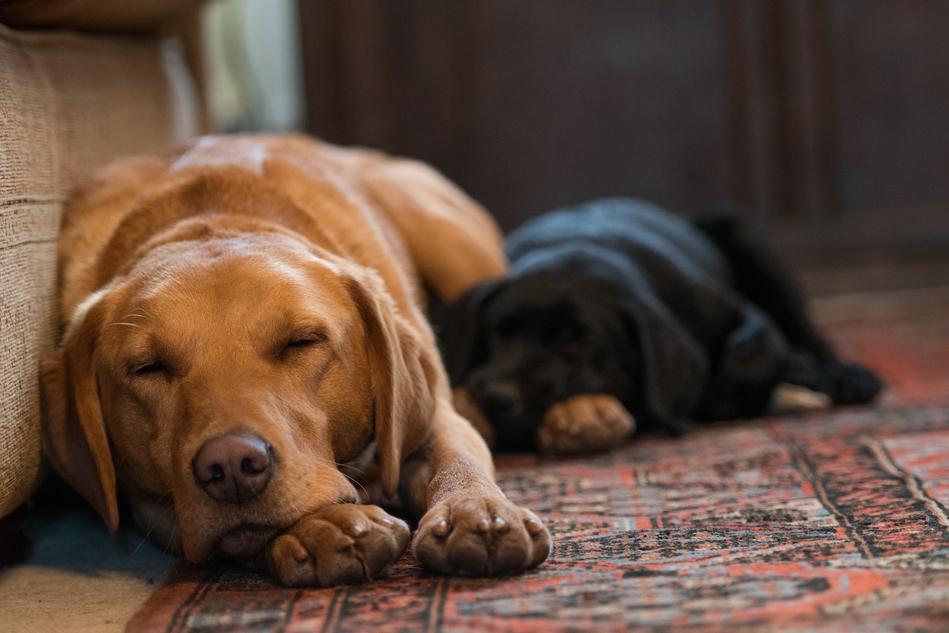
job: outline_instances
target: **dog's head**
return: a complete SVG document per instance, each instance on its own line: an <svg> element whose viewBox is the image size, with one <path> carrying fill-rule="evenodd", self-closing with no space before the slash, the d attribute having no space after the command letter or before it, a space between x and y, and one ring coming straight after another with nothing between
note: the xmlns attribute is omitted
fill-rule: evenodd
<svg viewBox="0 0 949 633"><path fill-rule="evenodd" d="M433 405L434 365L426 346L398 310L376 274L344 260L317 252L303 240L277 231L168 242L149 251L131 270L87 299L73 314L59 349L41 368L45 404L45 449L54 468L96 508L112 531L118 525L117 489L128 490L135 512L193 561L216 555L252 557L273 535L308 512L330 503L355 499L358 491L338 467L372 450L377 451L384 490L391 495L397 489L401 457L419 446L426 436Z"/></svg>
<svg viewBox="0 0 949 633"><path fill-rule="evenodd" d="M692 407L704 388L705 356L662 304L649 285L627 262L603 249L551 249L517 264L506 278L472 288L446 311L440 329L447 366L453 385L464 386L495 429L498 449L519 449L531 446L540 421L548 407L580 393L605 393L619 397L634 415L655 423L679 424L683 413Z"/></svg>

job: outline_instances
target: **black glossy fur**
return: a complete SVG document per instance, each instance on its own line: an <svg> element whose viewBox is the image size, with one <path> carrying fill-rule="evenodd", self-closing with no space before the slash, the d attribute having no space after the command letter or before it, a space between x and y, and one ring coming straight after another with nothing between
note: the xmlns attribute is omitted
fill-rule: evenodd
<svg viewBox="0 0 949 633"><path fill-rule="evenodd" d="M646 202L612 198L549 213L530 221L510 235L507 247L512 269L505 278L472 289L444 313L439 328L449 373L455 386L465 386L496 430L498 449L529 448L544 412L554 404L581 393L605 393L617 397L637 419L640 428L654 426L681 434L692 420L727 419L763 415L776 384L787 381L827 393L836 404L872 401L883 385L869 369L841 362L808 318L804 302L791 278L758 237L730 213L710 215L691 223Z"/></svg>

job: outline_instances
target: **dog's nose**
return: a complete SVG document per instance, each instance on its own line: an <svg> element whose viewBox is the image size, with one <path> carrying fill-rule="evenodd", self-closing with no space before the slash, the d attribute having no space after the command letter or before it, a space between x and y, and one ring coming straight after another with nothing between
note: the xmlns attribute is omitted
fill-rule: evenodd
<svg viewBox="0 0 949 633"><path fill-rule="evenodd" d="M507 382L489 382L483 386L482 395L488 408L499 413L507 415L518 415L521 411L521 404L520 391L515 383Z"/></svg>
<svg viewBox="0 0 949 633"><path fill-rule="evenodd" d="M192 463L193 473L198 485L212 498L223 503L240 503L252 499L260 494L266 487L272 475L273 468L272 449L271 445L257 435L230 433L209 439L198 451Z"/></svg>

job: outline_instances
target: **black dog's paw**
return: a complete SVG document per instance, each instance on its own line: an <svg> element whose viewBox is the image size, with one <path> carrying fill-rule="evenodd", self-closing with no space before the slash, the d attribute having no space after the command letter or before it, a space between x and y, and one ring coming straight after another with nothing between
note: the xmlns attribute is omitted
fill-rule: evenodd
<svg viewBox="0 0 949 633"><path fill-rule="evenodd" d="M884 387L883 380L872 371L858 364L844 363L836 363L823 369L821 391L830 396L834 404L839 405L861 404L868 403L874 400Z"/></svg>

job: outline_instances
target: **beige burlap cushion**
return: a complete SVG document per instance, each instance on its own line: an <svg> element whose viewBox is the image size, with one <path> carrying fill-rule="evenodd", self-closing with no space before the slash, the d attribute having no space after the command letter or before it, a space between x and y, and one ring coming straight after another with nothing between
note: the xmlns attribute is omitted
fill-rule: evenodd
<svg viewBox="0 0 949 633"><path fill-rule="evenodd" d="M0 517L24 501L36 485L41 466L37 372L38 359L52 348L55 335L55 250L62 203L69 190L89 171L121 156L165 148L197 132L198 118L192 84L177 46L152 39L108 39L61 33L21 33L0 26Z"/></svg>

